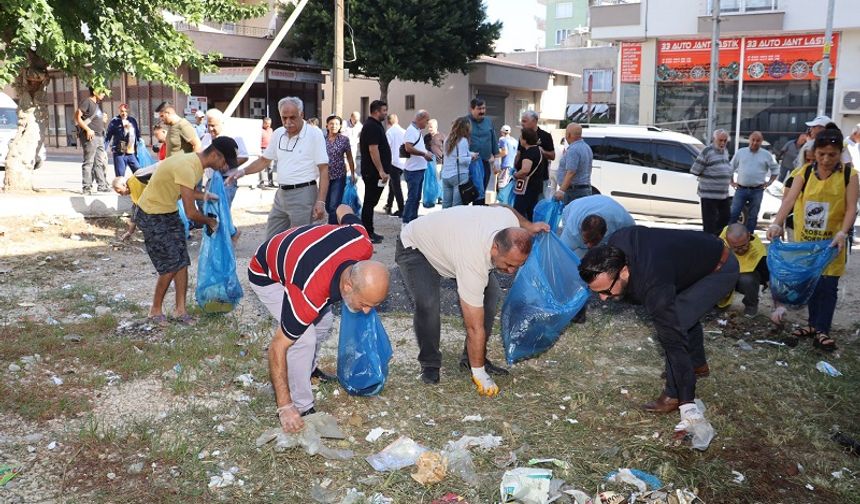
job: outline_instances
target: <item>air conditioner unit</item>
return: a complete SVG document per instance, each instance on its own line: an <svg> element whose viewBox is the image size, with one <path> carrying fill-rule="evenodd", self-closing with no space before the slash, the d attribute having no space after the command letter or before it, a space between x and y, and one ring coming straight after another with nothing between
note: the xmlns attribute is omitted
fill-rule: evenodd
<svg viewBox="0 0 860 504"><path fill-rule="evenodd" d="M844 115L860 115L860 90L847 90L843 92L840 104L840 112Z"/></svg>

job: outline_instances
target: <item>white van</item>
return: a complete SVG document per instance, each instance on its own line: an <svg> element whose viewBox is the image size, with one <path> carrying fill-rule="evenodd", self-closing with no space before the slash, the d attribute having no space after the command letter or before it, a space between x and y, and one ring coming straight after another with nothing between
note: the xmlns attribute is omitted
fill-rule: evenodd
<svg viewBox="0 0 860 504"><path fill-rule="evenodd" d="M17 111L18 107L14 100L5 93L0 92L0 168L5 169L5 161L7 156L9 143L14 137L17 132ZM41 146L35 168L37 168L45 161L46 153L44 146Z"/></svg>
<svg viewBox="0 0 860 504"><path fill-rule="evenodd" d="M683 219L701 219L700 199L697 194L698 180L689 171L695 159L705 146L693 136L647 126L583 125L583 138L593 151L592 185L594 193L609 195L617 200L631 213ZM769 222L779 209L782 188L775 183L764 193L758 223Z"/></svg>

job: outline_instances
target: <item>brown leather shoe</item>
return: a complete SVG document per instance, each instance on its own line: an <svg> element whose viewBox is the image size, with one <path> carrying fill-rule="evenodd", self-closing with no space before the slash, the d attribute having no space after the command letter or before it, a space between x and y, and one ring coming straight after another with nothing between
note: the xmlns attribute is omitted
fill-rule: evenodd
<svg viewBox="0 0 860 504"><path fill-rule="evenodd" d="M697 378L703 378L708 377L710 373L709 369L709 365L707 363L699 367L694 368L694 373ZM665 379L667 375L665 370L660 374L661 379Z"/></svg>
<svg viewBox="0 0 860 504"><path fill-rule="evenodd" d="M646 403L641 406L643 410L655 413L669 413L679 409L679 400L676 398L672 398L662 393L656 400Z"/></svg>

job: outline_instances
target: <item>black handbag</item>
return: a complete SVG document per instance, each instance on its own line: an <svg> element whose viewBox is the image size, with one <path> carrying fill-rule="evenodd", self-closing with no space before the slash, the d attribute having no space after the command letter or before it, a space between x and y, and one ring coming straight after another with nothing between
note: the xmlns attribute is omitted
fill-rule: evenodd
<svg viewBox="0 0 860 504"><path fill-rule="evenodd" d="M459 154L456 161L457 165L458 185L458 189L463 205L469 205L479 198L479 194L477 189L471 179L467 178L466 182L459 183L461 182L460 174L461 175L460 169Z"/></svg>
<svg viewBox="0 0 860 504"><path fill-rule="evenodd" d="M399 147L399 151L398 153L400 158L408 158L413 154L411 154L406 151L405 144L405 140ZM415 142L413 142L413 147L420 139L421 141L421 133L419 130L419 135Z"/></svg>

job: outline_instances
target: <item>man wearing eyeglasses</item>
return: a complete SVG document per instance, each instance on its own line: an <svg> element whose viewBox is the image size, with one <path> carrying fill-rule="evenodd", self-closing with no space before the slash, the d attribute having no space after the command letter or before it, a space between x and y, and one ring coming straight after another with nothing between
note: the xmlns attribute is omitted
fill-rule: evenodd
<svg viewBox="0 0 860 504"><path fill-rule="evenodd" d="M286 97L279 100L278 107L283 126L274 131L268 146L261 156L247 167L240 169L228 178L228 185L244 175L257 173L267 168L272 161L276 162L277 179L279 186L267 222L266 237L270 238L276 234L291 228L306 225L325 216L325 198L328 188L328 158L324 135L318 127L306 123L303 114L303 101L296 97Z"/></svg>
<svg viewBox="0 0 860 504"><path fill-rule="evenodd" d="M580 276L602 300L626 300L638 304L643 304L653 319L659 341L665 353L665 387L659 398L641 406L644 410L657 413L667 413L680 409L682 422L676 426L675 431L687 431L691 424L704 419L694 402L696 378L709 375L704 348L702 325L700 319L735 287L739 276L738 261L723 242L715 236L697 231L662 229L635 226L617 230L605 245L590 249L583 258L579 268Z"/></svg>
<svg viewBox="0 0 860 504"><path fill-rule="evenodd" d="M743 294L744 316L750 319L758 314L759 294L761 287L767 285L769 280L769 271L767 265L767 248L755 234L749 232L745 226L739 223L735 223L726 227L719 236L732 250L739 263L740 276L734 290ZM731 292L718 306L723 309L731 305L733 294Z"/></svg>

